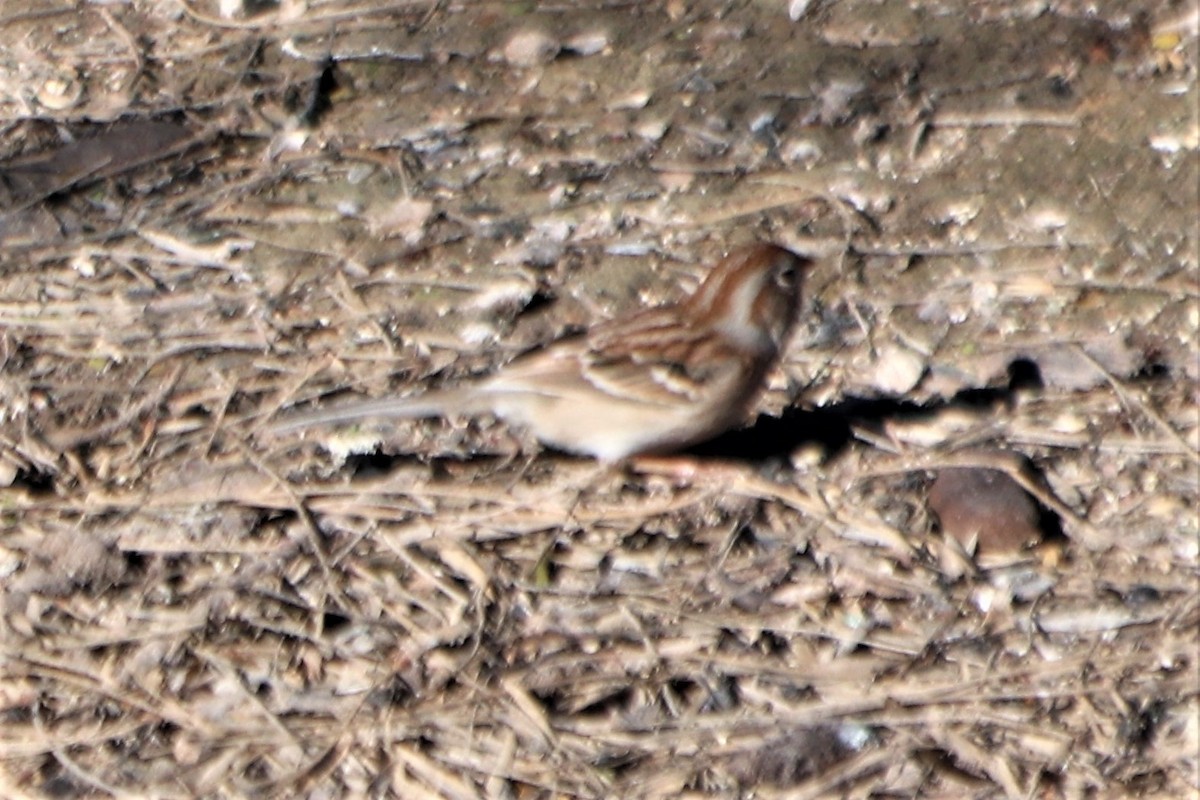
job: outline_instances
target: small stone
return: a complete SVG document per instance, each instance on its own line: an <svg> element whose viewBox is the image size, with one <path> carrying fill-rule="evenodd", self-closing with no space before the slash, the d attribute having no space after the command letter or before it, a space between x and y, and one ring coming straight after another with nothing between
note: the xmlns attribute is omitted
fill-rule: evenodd
<svg viewBox="0 0 1200 800"><path fill-rule="evenodd" d="M801 164L808 165L817 162L824 155L821 147L814 140L802 138L786 141L781 148L781 159L790 164Z"/></svg>
<svg viewBox="0 0 1200 800"><path fill-rule="evenodd" d="M543 31L536 29L526 29L514 33L505 45L502 52L504 60L515 66L529 67L549 62L557 56L561 49L560 43Z"/></svg>
<svg viewBox="0 0 1200 800"><path fill-rule="evenodd" d="M61 111L74 107L81 101L83 93L83 84L75 75L64 72L50 78L43 83L36 95L38 102L44 107L53 111Z"/></svg>
<svg viewBox="0 0 1200 800"><path fill-rule="evenodd" d="M610 46L610 37L608 31L601 29L596 29L582 32L571 37L564 43L564 49L581 56L591 56L603 51Z"/></svg>
<svg viewBox="0 0 1200 800"><path fill-rule="evenodd" d="M1016 552L1043 539L1040 521L1040 511L1032 497L1004 472L979 468L946 468L939 471L928 495L928 507L937 517L943 531L969 549L974 545L977 552L995 554Z"/></svg>
<svg viewBox="0 0 1200 800"><path fill-rule="evenodd" d="M1049 233L1066 228L1070 221L1070 212L1066 208L1048 201L1042 201L1033 204L1017 222L1030 233Z"/></svg>
<svg viewBox="0 0 1200 800"><path fill-rule="evenodd" d="M639 88L618 97L608 104L607 108L610 110L634 110L646 107L652 96L652 91L643 88Z"/></svg>
<svg viewBox="0 0 1200 800"><path fill-rule="evenodd" d="M643 139L653 142L657 142L665 136L670 124L669 120L662 118L651 118L639 122L634 125L632 129L635 134Z"/></svg>
<svg viewBox="0 0 1200 800"><path fill-rule="evenodd" d="M875 366L872 382L875 387L888 394L899 395L905 394L917 385L926 370L926 363L920 355L908 349L895 345L887 345L880 349Z"/></svg>

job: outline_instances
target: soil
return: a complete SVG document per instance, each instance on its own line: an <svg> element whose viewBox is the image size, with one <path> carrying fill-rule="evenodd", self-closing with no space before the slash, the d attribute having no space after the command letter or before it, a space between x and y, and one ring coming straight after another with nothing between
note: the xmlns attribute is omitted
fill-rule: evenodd
<svg viewBox="0 0 1200 800"><path fill-rule="evenodd" d="M797 0L260 2L149 0L119 4L34 0L0 10L0 795L7 797L1021 797L1200 797L1200 353L1200 122L1195 2ZM815 257L798 330L747 426L674 458L611 467L544 449L492 419L391 421L272 437L266 427L295 408L458 384L589 323L682 297L724 252L763 239ZM946 531L926 501L938 475Z"/></svg>

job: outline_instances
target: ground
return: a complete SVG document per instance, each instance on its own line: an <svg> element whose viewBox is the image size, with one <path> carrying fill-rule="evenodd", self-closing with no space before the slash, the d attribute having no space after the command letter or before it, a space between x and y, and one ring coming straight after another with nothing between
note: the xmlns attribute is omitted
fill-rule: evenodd
<svg viewBox="0 0 1200 800"><path fill-rule="evenodd" d="M0 480L0 794L6 797L1186 797L1200 792L1200 592L1198 570L1198 8L1190 2L796 0L264 2L34 0L0 7ZM815 256L798 331L747 428L665 463L607 466L543 450L489 418L374 424L275 437L266 425L295 407L460 383L569 330L683 295L723 252L761 239ZM1037 535L1006 544L1017 524L971 492L929 488L949 475L1000 476L1037 517ZM983 527L959 543L949 521L956 498L982 513Z"/></svg>

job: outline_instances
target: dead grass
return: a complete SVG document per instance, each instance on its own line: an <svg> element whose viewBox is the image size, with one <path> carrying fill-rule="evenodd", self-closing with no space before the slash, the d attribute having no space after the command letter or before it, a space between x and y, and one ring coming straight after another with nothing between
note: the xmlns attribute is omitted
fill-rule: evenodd
<svg viewBox="0 0 1200 800"><path fill-rule="evenodd" d="M399 2L365 9L338 0L223 19L215 3L45 4L1 13L0 166L0 478L0 795L7 797L1187 797L1200 791L1200 588L1198 578L1196 23L1161 4L1139 21L1118 7L1095 19L1062 2L1034 20L987 2L947 15L916 5L832 4L790 26L782 4L584 2L571 6ZM379 394L469 376L576 325L676 295L718 251L757 237L824 254L798 339L761 406L771 419L710 453L618 471L544 452L528 459L510 434L487 421L415 423L271 442L260 427L280 409L337 393ZM1061 520L1064 540L986 560L940 540L924 506L929 470L975 465L1008 471ZM1010 391L1005 371L1016 361L1036 366L1042 386ZM551 37L532 55L513 52L511 34L533 27Z"/></svg>

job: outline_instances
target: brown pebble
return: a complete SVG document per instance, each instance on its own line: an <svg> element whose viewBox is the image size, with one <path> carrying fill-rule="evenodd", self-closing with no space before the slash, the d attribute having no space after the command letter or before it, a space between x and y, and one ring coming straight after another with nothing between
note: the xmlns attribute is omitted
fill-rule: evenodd
<svg viewBox="0 0 1200 800"><path fill-rule="evenodd" d="M952 536L968 548L975 540L977 553L993 554L1015 552L1040 541L1043 537L1038 506L1030 495L1003 471L977 468L946 468L939 471L929 492L928 505L938 519L944 532Z"/></svg>

